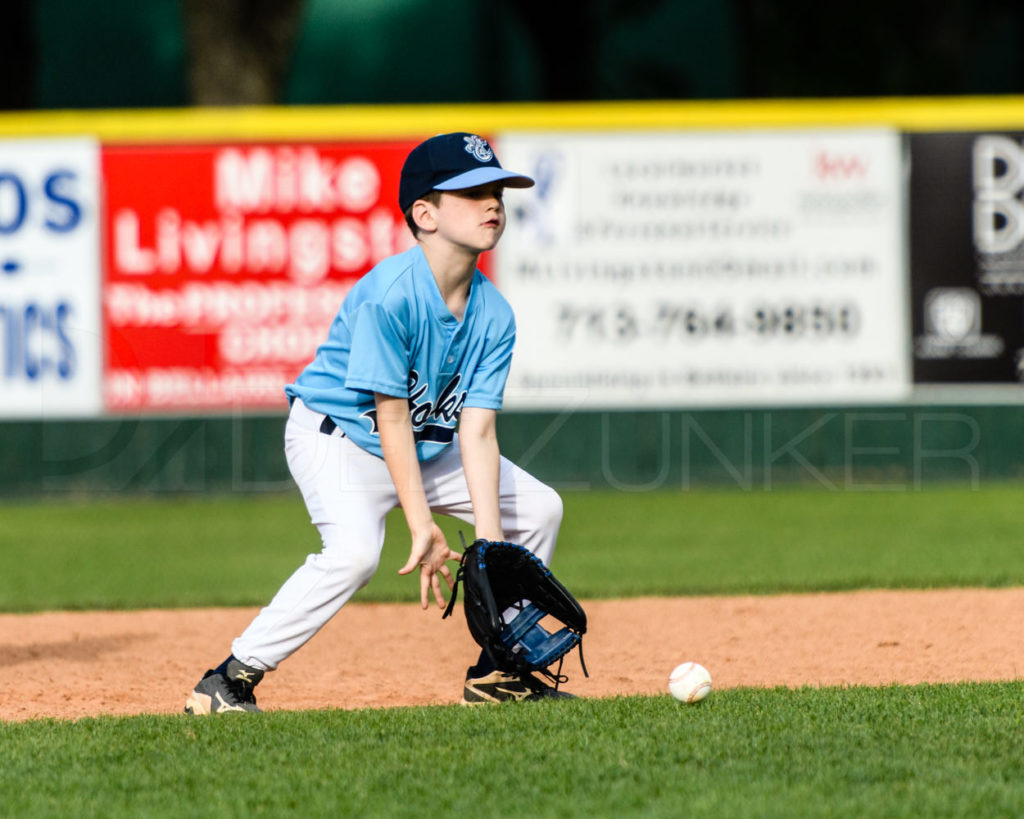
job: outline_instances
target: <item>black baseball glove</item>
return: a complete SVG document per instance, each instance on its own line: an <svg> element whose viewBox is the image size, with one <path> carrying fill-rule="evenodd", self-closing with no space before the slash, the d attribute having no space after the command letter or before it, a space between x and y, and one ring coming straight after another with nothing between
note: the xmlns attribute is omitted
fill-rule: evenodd
<svg viewBox="0 0 1024 819"><path fill-rule="evenodd" d="M465 549L456 578L456 584L444 616L449 616L455 605L460 581L464 590L464 609L468 627L475 641L487 652L498 669L523 675L539 672L558 684L566 679L561 674L562 660L573 649L579 647L583 675L588 676L582 653L581 640L587 628L586 614L576 600L535 555L517 544L478 539ZM548 615L564 625L552 634L539 624ZM559 666L555 672L548 670L557 660Z"/></svg>

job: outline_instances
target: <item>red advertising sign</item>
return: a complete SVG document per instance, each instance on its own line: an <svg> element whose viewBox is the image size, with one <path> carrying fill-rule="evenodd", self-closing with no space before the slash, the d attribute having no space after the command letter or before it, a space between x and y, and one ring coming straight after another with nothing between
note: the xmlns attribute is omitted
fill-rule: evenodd
<svg viewBox="0 0 1024 819"><path fill-rule="evenodd" d="M104 319L106 339L104 389L106 408L111 411L169 411L284 408L283 388L309 362L351 285L382 258L408 248L413 240L396 202L401 165L415 142L104 147L102 161L106 189Z"/></svg>

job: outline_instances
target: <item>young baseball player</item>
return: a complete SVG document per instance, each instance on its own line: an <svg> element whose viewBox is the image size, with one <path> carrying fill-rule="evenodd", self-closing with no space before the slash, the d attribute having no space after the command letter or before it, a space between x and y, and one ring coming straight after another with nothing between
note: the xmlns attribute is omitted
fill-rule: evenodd
<svg viewBox="0 0 1024 819"><path fill-rule="evenodd" d="M400 177L399 203L418 242L412 249L382 261L357 282L344 301L313 361L285 390L291 405L285 432L286 459L322 541L322 550L309 556L231 646L231 655L217 668L207 672L187 700L185 711L194 714L257 710L253 687L318 632L375 573L380 558L387 512L400 504L408 524L412 549L400 575L419 571L422 608L427 609L430 595L443 608L440 577L451 587L454 580L446 562L458 558L433 520L433 512L460 518L474 527L476 538L516 541L549 564L562 518L562 501L554 491L500 455L495 428L516 335L511 306L477 268L479 254L495 247L505 228L504 188L530 188L534 180L503 169L486 140L466 132L435 136L416 147L407 158ZM466 674L464 701L485 702L572 696L539 682L495 669L485 652Z"/></svg>

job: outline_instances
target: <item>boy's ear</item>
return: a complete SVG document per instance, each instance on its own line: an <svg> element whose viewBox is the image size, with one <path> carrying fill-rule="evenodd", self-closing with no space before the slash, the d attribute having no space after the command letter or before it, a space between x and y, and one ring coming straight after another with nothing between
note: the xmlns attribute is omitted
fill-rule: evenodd
<svg viewBox="0 0 1024 819"><path fill-rule="evenodd" d="M417 227L424 231L430 232L436 229L436 222L434 216L435 207L426 201L421 199L415 201L412 207L412 216Z"/></svg>

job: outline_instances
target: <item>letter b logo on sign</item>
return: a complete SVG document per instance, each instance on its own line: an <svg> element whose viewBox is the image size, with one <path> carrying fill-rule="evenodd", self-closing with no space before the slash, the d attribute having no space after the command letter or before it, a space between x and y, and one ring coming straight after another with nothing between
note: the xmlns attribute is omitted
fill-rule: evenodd
<svg viewBox="0 0 1024 819"><path fill-rule="evenodd" d="M973 147L973 185L974 189L973 226L975 247L981 252L993 254L1012 251L1024 242L1024 208L1020 196L1024 187L1024 147L1006 136L984 135L975 140Z"/></svg>

